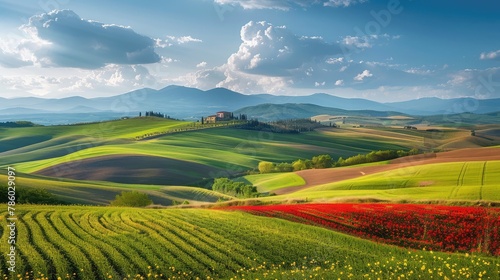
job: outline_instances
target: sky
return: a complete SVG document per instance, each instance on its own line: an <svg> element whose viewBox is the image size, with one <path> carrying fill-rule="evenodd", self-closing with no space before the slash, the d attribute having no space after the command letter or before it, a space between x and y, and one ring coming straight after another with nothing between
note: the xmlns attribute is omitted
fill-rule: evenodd
<svg viewBox="0 0 500 280"><path fill-rule="evenodd" d="M381 102L401 101L426 97L453 98L459 97L500 98L500 2L487 0L468 1L464 0L280 0L182 0L121 1L32 0L24 1L0 0L0 97L9 98L31 96L54 98L73 96L94 97L115 95L146 87L160 89L169 85L181 85L205 90L217 87L223 87L245 94L306 95L316 93L327 93L348 98L364 98Z"/></svg>

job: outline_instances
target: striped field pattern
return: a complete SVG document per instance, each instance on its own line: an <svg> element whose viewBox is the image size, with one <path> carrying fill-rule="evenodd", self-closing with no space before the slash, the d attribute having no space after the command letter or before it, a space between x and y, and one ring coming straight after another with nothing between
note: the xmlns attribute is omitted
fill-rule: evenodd
<svg viewBox="0 0 500 280"><path fill-rule="evenodd" d="M328 230L323 228L267 217L261 217L237 211L227 211L204 209L146 209L70 206L45 206L23 205L16 208L17 223L16 242L16 273L7 272L7 256L2 252L8 252L7 227L1 226L0 250L2 254L0 265L4 279L259 279L328 279L332 277L344 279L396 279L398 275L413 276L443 275L452 278L459 276L474 278L481 274L484 279L498 279L500 264L497 258L478 255L437 253L426 251L411 250L377 243ZM1 212L0 223L6 224L6 212Z"/></svg>

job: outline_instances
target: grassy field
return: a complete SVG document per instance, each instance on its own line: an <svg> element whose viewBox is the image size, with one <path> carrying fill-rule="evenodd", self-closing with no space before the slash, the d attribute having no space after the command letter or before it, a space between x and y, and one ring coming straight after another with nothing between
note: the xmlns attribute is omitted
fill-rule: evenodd
<svg viewBox="0 0 500 280"><path fill-rule="evenodd" d="M176 279L260 279L268 277L275 279L334 279L358 279L437 278L442 279L467 278L498 279L500 267L498 258L465 254L412 250L377 243L353 237L322 228L271 218L254 216L250 214L217 210L181 209L156 210L103 207L51 206L17 206L16 274L13 278L17 278L76 279L164 279L176 277ZM8 252L7 236L9 232L2 227L0 241L0 251ZM5 278L10 279L7 269L7 254L1 254L0 265ZM5 224L5 212L1 212L0 221Z"/></svg>
<svg viewBox="0 0 500 280"><path fill-rule="evenodd" d="M107 156L120 163L119 166L103 166L110 169L123 168L134 168L145 164L135 162L124 157L134 156L150 157L154 160L163 161L162 165L169 166L170 170L176 176L170 176L163 184L169 185L190 184L206 177L227 177L255 168L259 161L290 162L300 158L310 158L315 155L329 153L335 158L346 157L375 150L396 149L409 149L422 143L418 136L408 135L405 130L400 133L394 132L389 135L378 135L368 130L331 129L327 128L314 132L298 134L282 134L227 128L212 128L164 135L147 140L135 141L134 136L166 130L192 127L192 123L152 118L136 118L103 123L77 125L4 129L0 130L1 151L0 166L14 165L22 173L33 173L38 172L43 175L55 176L55 170L79 169L81 173L96 174L96 162L102 161L102 157ZM79 175L62 177L68 178L123 182L104 177L83 178ZM206 173L184 172L188 170L197 170L206 168ZM131 183L148 183L144 180L132 180ZM179 160L174 164L169 164L167 160ZM142 176L147 179L155 176ZM39 172L51 168L48 172ZM150 184L158 184L157 180Z"/></svg>
<svg viewBox="0 0 500 280"><path fill-rule="evenodd" d="M281 173L277 174L265 174L251 175L243 176L234 180L250 184L256 186L259 192L271 192L279 189L291 187L304 185L305 183L304 179L298 175L294 173Z"/></svg>
<svg viewBox="0 0 500 280"><path fill-rule="evenodd" d="M56 195L58 199L70 204L91 205L108 205L111 200L114 200L117 195L124 191L137 190L148 194L154 204L171 205L174 203L181 203L186 200L191 204L211 202L215 202L221 199L231 199L233 197L202 188L181 186L146 185L142 184L122 184L110 182L74 180L61 178L57 179L37 175L16 173L16 180L18 188L37 188L46 189L50 192ZM7 182L7 178L5 170L0 170L0 182Z"/></svg>
<svg viewBox="0 0 500 280"><path fill-rule="evenodd" d="M500 161L475 161L473 162L456 162L415 165L358 177L337 182L324 184L303 189L293 193L272 197L262 198L262 200L277 200L304 199L322 201L350 199L376 199L396 201L416 201L423 200L452 201L500 201L500 195L498 181L500 177ZM270 182L274 179L278 180L280 175L270 174L267 178Z"/></svg>
<svg viewBox="0 0 500 280"><path fill-rule="evenodd" d="M1 158L0 165L31 161L35 160L55 158L81 151L93 147L116 144L120 145L135 142L135 136L139 136L150 133L165 131L190 127L193 123L187 122L148 117L149 118L136 118L98 123L57 126L14 128L0 128L0 135L2 159Z"/></svg>

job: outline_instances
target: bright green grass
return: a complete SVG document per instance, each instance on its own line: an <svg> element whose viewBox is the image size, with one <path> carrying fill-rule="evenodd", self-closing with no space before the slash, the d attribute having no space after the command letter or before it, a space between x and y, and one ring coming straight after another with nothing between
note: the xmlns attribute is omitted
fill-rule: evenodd
<svg viewBox="0 0 500 280"><path fill-rule="evenodd" d="M135 137L150 133L169 131L182 128L191 128L194 123L156 118L144 117L146 118L137 118L98 123L60 126L34 127L20 128L0 129L0 152L2 155L0 158L0 165L10 164L59 157L78 152L90 148L108 145L121 145L135 142Z"/></svg>
<svg viewBox="0 0 500 280"><path fill-rule="evenodd" d="M202 147L188 147L164 145L158 144L154 142L150 143L146 142L138 142L130 144L113 145L94 147L83 150L60 157L23 163L15 164L18 169L28 173L35 172L55 165L97 157L111 155L134 155L157 156L195 162L214 167L225 168L231 167L240 172L247 170L251 168L258 163L258 160L232 151L219 150L215 150Z"/></svg>
<svg viewBox="0 0 500 280"><path fill-rule="evenodd" d="M259 192L269 192L284 188L304 185L305 183L304 179L298 175L294 173L273 173L269 174L248 175L235 179L235 181L239 181L252 184L252 185L256 186Z"/></svg>
<svg viewBox="0 0 500 280"><path fill-rule="evenodd" d="M85 143L85 139L77 139L54 146L42 146L35 150L29 150L22 154L10 153L0 160L0 165L19 163L17 166L24 172L34 172L58 164L99 156L117 154L134 154L159 156L195 162L236 172L227 172L232 173L242 172L256 167L259 161L266 160L277 162L291 162L300 158L310 158L315 155L328 153L334 157L339 156L346 157L375 150L394 149L407 149L411 147L393 143L384 143L385 138L361 139L351 132L347 133L341 132L336 134L334 130L329 130L299 134L277 134L226 128L214 128L168 135L156 139L145 141L114 140L110 142ZM402 142L408 145L413 142Z"/></svg>
<svg viewBox="0 0 500 280"><path fill-rule="evenodd" d="M26 174L16 173L16 183L19 188L29 187L32 188L43 188L56 195L59 199L73 204L108 205L110 201L123 191L139 190L148 194L155 204L170 205L174 202L182 202L187 199L190 203L205 202L215 202L221 199L232 199L233 197L209 190L196 187L129 184L122 184L109 182L95 181L82 181L67 179L57 179L48 177ZM0 182L7 182L7 177L2 169L0 175Z"/></svg>
<svg viewBox="0 0 500 280"><path fill-rule="evenodd" d="M274 279L338 279L359 279L366 278L397 279L397 277L430 279L429 277L454 279L459 277L477 279L481 275L483 279L497 279L499 268L498 258L418 251L380 244L321 228L278 219L256 216L246 213L215 210L185 209L154 210L105 207L84 207L20 206L15 209L18 217L16 273L24 276L26 271L31 278L39 278L42 274L50 279L74 274L79 279L121 279L158 278L197 279L229 279L233 278L262 279L267 275ZM8 252L7 231L3 229L0 233L0 251ZM6 253L0 257L0 267L7 278ZM5 223L6 210L2 210L0 222Z"/></svg>
<svg viewBox="0 0 500 280"><path fill-rule="evenodd" d="M24 137L38 135L51 136L52 138L79 135L89 137L105 139L122 138L133 138L148 133L160 132L174 128L192 126L192 122L179 121L152 117L145 117L141 118L134 118L123 120L110 121L97 123L68 125L31 127L7 129L0 130L0 139L6 139L18 137Z"/></svg>
<svg viewBox="0 0 500 280"><path fill-rule="evenodd" d="M487 162L481 161L475 161L471 162L459 162L441 163L411 166L364 176L339 182L314 187L314 190L337 190L374 189L389 188L391 189L413 187L423 187L421 188L436 186L457 187L468 186L495 185L494 180L500 176L499 169L500 161L491 161Z"/></svg>
<svg viewBox="0 0 500 280"><path fill-rule="evenodd" d="M498 179L500 175L500 161L461 162L442 163L412 166L365 176L353 179L311 187L294 193L275 197L261 198L265 200L310 199L315 200L330 200L352 198L372 198L394 200L473 200L500 201L500 187Z"/></svg>

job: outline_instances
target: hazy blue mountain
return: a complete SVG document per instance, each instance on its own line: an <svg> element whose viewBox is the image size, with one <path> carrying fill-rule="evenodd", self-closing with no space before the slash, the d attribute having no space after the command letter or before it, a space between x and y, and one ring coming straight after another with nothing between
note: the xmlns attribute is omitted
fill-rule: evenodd
<svg viewBox="0 0 500 280"><path fill-rule="evenodd" d="M424 98L402 102L386 103L385 104L394 108L399 111L403 111L410 114L426 115L445 114L454 114L466 112L470 112L480 114L488 113L498 111L500 107L500 99L482 99L466 98L444 99L437 98Z"/></svg>
<svg viewBox="0 0 500 280"><path fill-rule="evenodd" d="M329 107L339 108L347 110L375 110L380 111L393 110L394 108L381 103L364 99L354 98L344 98L331 95L323 93L317 93L312 95L304 96L285 96L263 95L262 97L268 101L268 103L282 104L291 103L303 103L314 104L322 106Z"/></svg>
<svg viewBox="0 0 500 280"><path fill-rule="evenodd" d="M28 108L18 107L13 107L15 108L0 109L0 115L4 115L21 114L37 114L50 113L50 111L45 110L41 110Z"/></svg>
<svg viewBox="0 0 500 280"><path fill-rule="evenodd" d="M252 119L258 119L264 121L268 121L284 119L304 118L308 118L319 115L346 116L380 117L396 116L404 116L405 114L399 112L366 110L346 110L310 104L304 104L302 103L298 104L294 103L280 104L272 104L269 103L246 107L235 111L234 115L245 114Z"/></svg>
<svg viewBox="0 0 500 280"><path fill-rule="evenodd" d="M141 89L110 97L86 98L77 96L58 99L48 99L33 97L28 97L8 99L0 98L0 121L5 120L7 115L13 114L18 115L64 113L74 113L83 114L88 113L113 112L105 115L113 115L134 116L142 112L151 110L164 113L174 118L187 119L196 119L220 111L235 111L241 108L265 104L310 104L345 110L393 111L416 115L433 115L472 112L478 114L498 111L500 107L500 99L480 100L469 98L446 99L432 98L425 98L403 102L383 103L357 98L344 98L322 93L318 93L306 96L278 96L267 94L246 95L223 88L216 88L206 91L193 88L172 85L158 90L147 88ZM301 116L305 115L297 108L294 112ZM50 118L46 118L43 122L50 122Z"/></svg>
<svg viewBox="0 0 500 280"><path fill-rule="evenodd" d="M61 111L58 113L95 113L104 112L101 110L99 110L91 107L85 106L80 105L80 106L73 107L73 108Z"/></svg>

